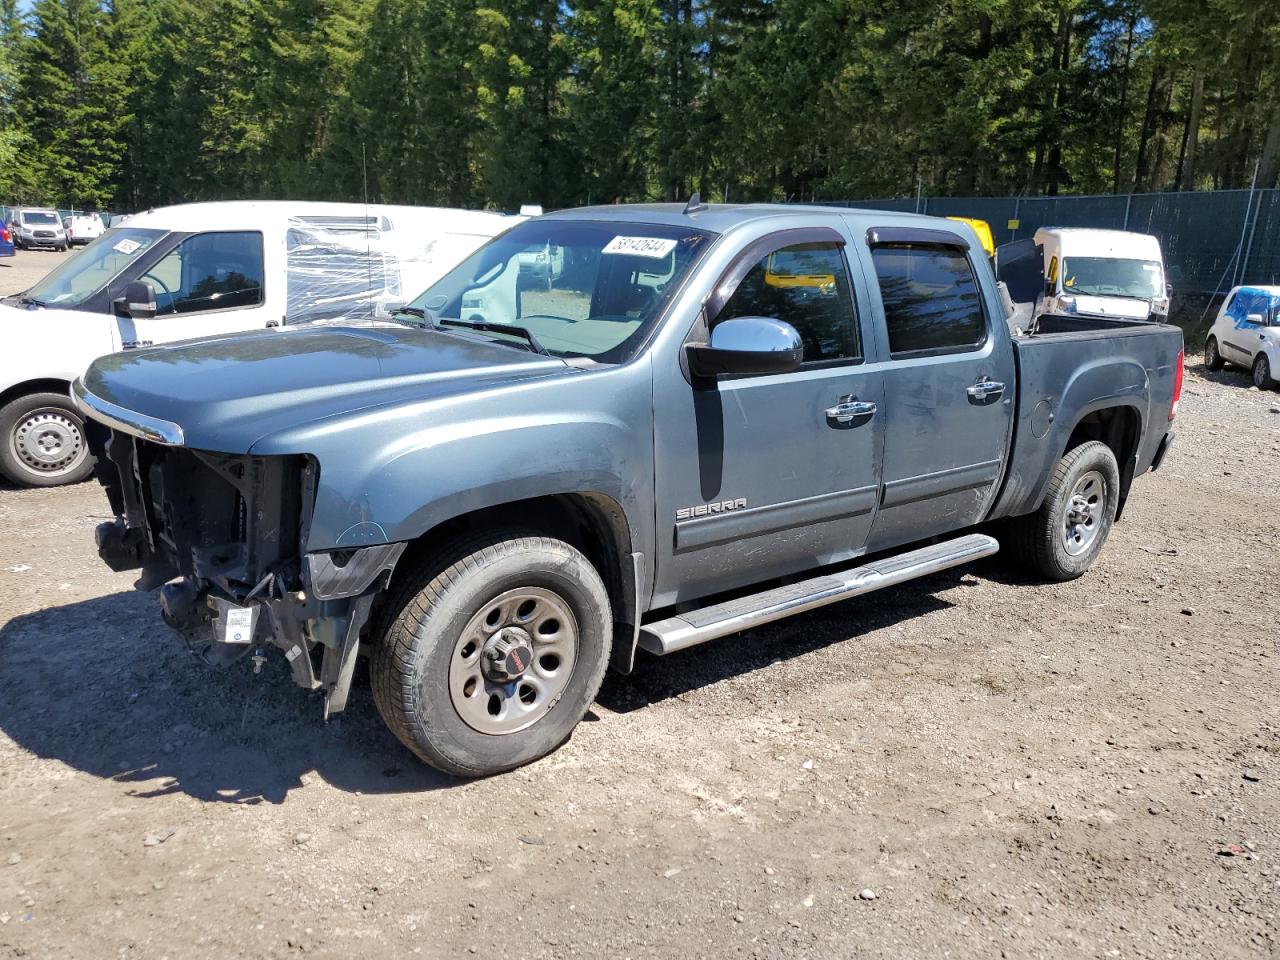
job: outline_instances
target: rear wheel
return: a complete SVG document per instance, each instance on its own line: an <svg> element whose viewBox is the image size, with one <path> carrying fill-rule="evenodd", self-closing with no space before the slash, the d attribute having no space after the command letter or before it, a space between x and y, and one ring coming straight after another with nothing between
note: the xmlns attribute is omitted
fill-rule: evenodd
<svg viewBox="0 0 1280 960"><path fill-rule="evenodd" d="M563 541L505 531L470 539L412 574L390 603L374 645L371 670L376 705L392 732L421 759L444 772L463 777L485 776L509 770L552 752L568 738L596 696L610 654L612 619L607 592L596 570L578 550Z"/></svg>
<svg viewBox="0 0 1280 960"><path fill-rule="evenodd" d="M68 395L49 392L18 397L0 409L0 473L15 484L31 487L48 487L79 482L89 476L94 465L85 440L83 420Z"/></svg>
<svg viewBox="0 0 1280 960"><path fill-rule="evenodd" d="M1206 343L1205 350L1205 365L1208 370L1213 371L1218 371L1223 368L1224 362L1219 351L1218 343L1215 337L1209 337Z"/></svg>
<svg viewBox="0 0 1280 960"><path fill-rule="evenodd" d="M1052 581L1065 581L1079 577L1091 567L1099 554L1113 524L1118 504L1119 472L1115 456L1107 445L1098 441L1089 441L1068 451L1055 467L1044 501L1037 512L1013 519L1010 544L1015 555L1041 575Z"/></svg>
<svg viewBox="0 0 1280 960"><path fill-rule="evenodd" d="M1252 378L1254 385L1261 389L1274 389L1277 383L1273 378L1268 358L1265 353L1260 352L1257 356L1252 367Z"/></svg>

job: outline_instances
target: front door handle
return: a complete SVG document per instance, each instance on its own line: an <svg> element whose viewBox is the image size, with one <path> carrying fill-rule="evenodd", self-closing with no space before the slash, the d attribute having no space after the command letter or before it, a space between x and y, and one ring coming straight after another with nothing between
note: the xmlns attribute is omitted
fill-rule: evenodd
<svg viewBox="0 0 1280 960"><path fill-rule="evenodd" d="M857 419L866 420L875 414L878 408L876 403L867 401L858 401L854 396L844 396L835 405L826 409L825 414L827 418L837 423L849 423Z"/></svg>
<svg viewBox="0 0 1280 960"><path fill-rule="evenodd" d="M999 397L1003 394L1006 384L993 381L984 376L972 385L966 388L966 393L975 401L982 402Z"/></svg>

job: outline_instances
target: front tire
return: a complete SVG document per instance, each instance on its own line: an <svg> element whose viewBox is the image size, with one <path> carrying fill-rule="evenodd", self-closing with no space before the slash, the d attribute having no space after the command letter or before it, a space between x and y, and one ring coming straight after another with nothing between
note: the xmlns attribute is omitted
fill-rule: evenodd
<svg viewBox="0 0 1280 960"><path fill-rule="evenodd" d="M607 592L596 570L582 553L563 541L506 530L478 536L461 543L411 574L389 603L374 643L371 670L375 702L387 726L416 755L437 769L459 777L487 776L509 770L547 755L566 741L595 698L609 659L613 621Z"/></svg>
<svg viewBox="0 0 1280 960"><path fill-rule="evenodd" d="M1257 356L1252 367L1252 379L1255 386L1262 390L1268 390L1276 388L1276 381L1273 379L1267 355L1261 351Z"/></svg>
<svg viewBox="0 0 1280 960"><path fill-rule="evenodd" d="M85 438L83 419L67 394L47 392L18 397L0 409L0 474L21 487L50 487L81 482L92 472L93 462Z"/></svg>
<svg viewBox="0 0 1280 960"><path fill-rule="evenodd" d="M1107 445L1098 441L1089 441L1068 451L1055 466L1042 506L1034 513L1015 518L1011 526L1010 544L1015 555L1049 581L1062 582L1080 577L1093 565L1102 548L1114 522L1119 496L1119 471L1115 456Z"/></svg>
<svg viewBox="0 0 1280 960"><path fill-rule="evenodd" d="M1205 365L1208 370L1213 371L1220 371L1224 366L1224 362L1220 353L1217 341L1215 337L1209 337L1206 343L1205 350Z"/></svg>

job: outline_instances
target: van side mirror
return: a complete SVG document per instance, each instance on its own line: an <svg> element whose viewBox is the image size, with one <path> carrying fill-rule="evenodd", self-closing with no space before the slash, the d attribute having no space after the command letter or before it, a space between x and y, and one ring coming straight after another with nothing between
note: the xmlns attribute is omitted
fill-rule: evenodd
<svg viewBox="0 0 1280 960"><path fill-rule="evenodd" d="M699 377L714 377L719 374L762 375L785 373L796 370L803 361L803 342L797 330L790 324L773 318L757 317L734 317L714 325L708 343L691 343L686 348L691 371Z"/></svg>
<svg viewBox="0 0 1280 960"><path fill-rule="evenodd" d="M113 304L117 314L127 316L135 320L153 318L157 312L155 291L147 281L135 280L127 284L124 295L116 299Z"/></svg>

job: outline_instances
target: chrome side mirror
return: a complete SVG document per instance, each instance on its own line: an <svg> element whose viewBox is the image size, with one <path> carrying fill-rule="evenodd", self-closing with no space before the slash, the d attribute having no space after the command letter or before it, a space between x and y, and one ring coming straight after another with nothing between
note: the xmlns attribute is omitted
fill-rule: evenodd
<svg viewBox="0 0 1280 960"><path fill-rule="evenodd" d="M800 334L792 325L776 319L763 317L736 317L719 322L713 328L708 342L688 344L686 349L691 371L700 377L714 377L719 374L762 375L785 373L796 370L803 361L804 348Z"/></svg>

